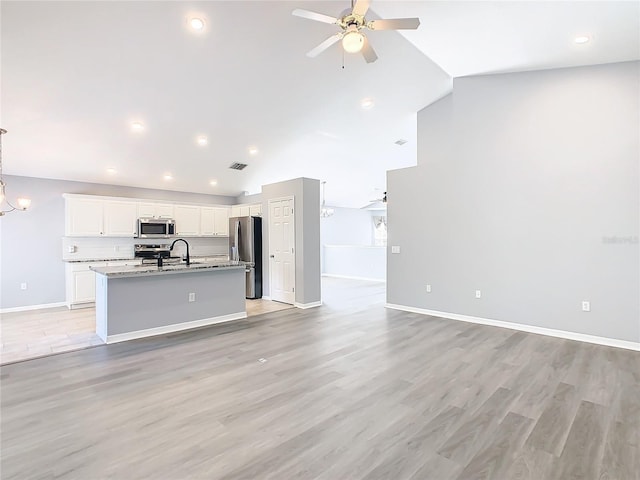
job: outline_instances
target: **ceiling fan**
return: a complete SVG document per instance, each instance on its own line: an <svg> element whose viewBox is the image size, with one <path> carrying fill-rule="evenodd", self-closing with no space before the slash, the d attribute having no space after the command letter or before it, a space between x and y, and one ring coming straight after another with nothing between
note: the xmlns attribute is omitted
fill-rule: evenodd
<svg viewBox="0 0 640 480"><path fill-rule="evenodd" d="M384 19L367 21L365 16L369 8L370 0L351 0L351 9L344 10L338 18L302 9L294 9L292 15L326 23L338 25L342 30L324 41L307 53L307 57L315 57L340 40L345 51L349 53L356 53L361 52L366 62L371 63L376 61L378 57L362 30L366 29L375 30L417 29L420 24L419 18Z"/></svg>
<svg viewBox="0 0 640 480"><path fill-rule="evenodd" d="M366 210L386 210L387 198L387 192L385 191L381 197L376 198L368 200L370 203L360 208ZM376 188L375 191L379 191L381 189Z"/></svg>

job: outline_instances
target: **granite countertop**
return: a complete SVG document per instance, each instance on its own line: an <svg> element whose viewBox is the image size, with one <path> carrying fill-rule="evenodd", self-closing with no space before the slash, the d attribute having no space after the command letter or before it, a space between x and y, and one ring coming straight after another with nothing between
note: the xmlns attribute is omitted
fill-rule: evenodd
<svg viewBox="0 0 640 480"><path fill-rule="evenodd" d="M101 258L78 259L63 259L64 262L71 263L101 262L118 261L128 261L137 260L136 258L128 257L124 258L107 258L109 259Z"/></svg>
<svg viewBox="0 0 640 480"><path fill-rule="evenodd" d="M161 275L213 271L236 269L245 269L246 262L234 262L226 260L204 262L196 260L187 266L186 263L165 264L163 267L159 267L155 264L148 264L136 266L90 267L90 270L110 278L118 278L140 276Z"/></svg>
<svg viewBox="0 0 640 480"><path fill-rule="evenodd" d="M127 257L125 258L99 258L67 259L63 259L64 262L71 263L101 262L124 261L138 261L143 259L139 257ZM228 254L212 254L210 255L190 255L191 259L195 259L196 260L204 258L221 257L228 258Z"/></svg>

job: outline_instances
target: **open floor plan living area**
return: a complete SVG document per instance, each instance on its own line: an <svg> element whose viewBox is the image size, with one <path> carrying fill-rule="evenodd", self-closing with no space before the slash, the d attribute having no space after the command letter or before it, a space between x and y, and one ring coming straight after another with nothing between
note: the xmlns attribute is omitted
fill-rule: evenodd
<svg viewBox="0 0 640 480"><path fill-rule="evenodd" d="M620 0L570 1L293 0L123 1L0 1L0 78L0 479L14 480L640 480L640 2Z"/></svg>

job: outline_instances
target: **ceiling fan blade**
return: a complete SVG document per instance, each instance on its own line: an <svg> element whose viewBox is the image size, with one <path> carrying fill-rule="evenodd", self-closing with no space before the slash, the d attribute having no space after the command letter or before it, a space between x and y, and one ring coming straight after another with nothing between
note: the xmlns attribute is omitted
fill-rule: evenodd
<svg viewBox="0 0 640 480"><path fill-rule="evenodd" d="M312 58L317 56L332 45L337 42L342 38L343 35L342 32L334 35L328 38L306 54L307 56Z"/></svg>
<svg viewBox="0 0 640 480"><path fill-rule="evenodd" d="M368 23L367 27L373 30L387 30L410 29L417 29L420 24L419 18L399 18L397 19L391 19L373 20Z"/></svg>
<svg viewBox="0 0 640 480"><path fill-rule="evenodd" d="M334 17L311 11L300 9L296 9L292 11L292 15L304 18L321 22L326 23L333 24L337 23L338 19Z"/></svg>
<svg viewBox="0 0 640 480"><path fill-rule="evenodd" d="M365 15L369 8L370 0L357 0L353 8L353 9L352 13L356 15L365 16Z"/></svg>
<svg viewBox="0 0 640 480"><path fill-rule="evenodd" d="M378 58L378 57L371 45L367 37L364 37L364 44L362 49L361 52L364 58L367 63L371 63L375 62Z"/></svg>

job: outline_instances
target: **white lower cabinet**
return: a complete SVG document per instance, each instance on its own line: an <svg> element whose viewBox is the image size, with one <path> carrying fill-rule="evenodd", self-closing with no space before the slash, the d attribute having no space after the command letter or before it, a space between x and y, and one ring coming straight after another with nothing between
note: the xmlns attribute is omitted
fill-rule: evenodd
<svg viewBox="0 0 640 480"><path fill-rule="evenodd" d="M107 266L107 262L83 262L79 263L66 263L66 303L69 308L76 308L91 307L95 301L95 273L90 270L90 266L99 267Z"/></svg>
<svg viewBox="0 0 640 480"><path fill-rule="evenodd" d="M122 266L135 266L141 264L141 260L130 259L132 260L109 261L99 262L70 262L66 264L66 302L69 309L92 307L95 301L95 274L89 267Z"/></svg>

